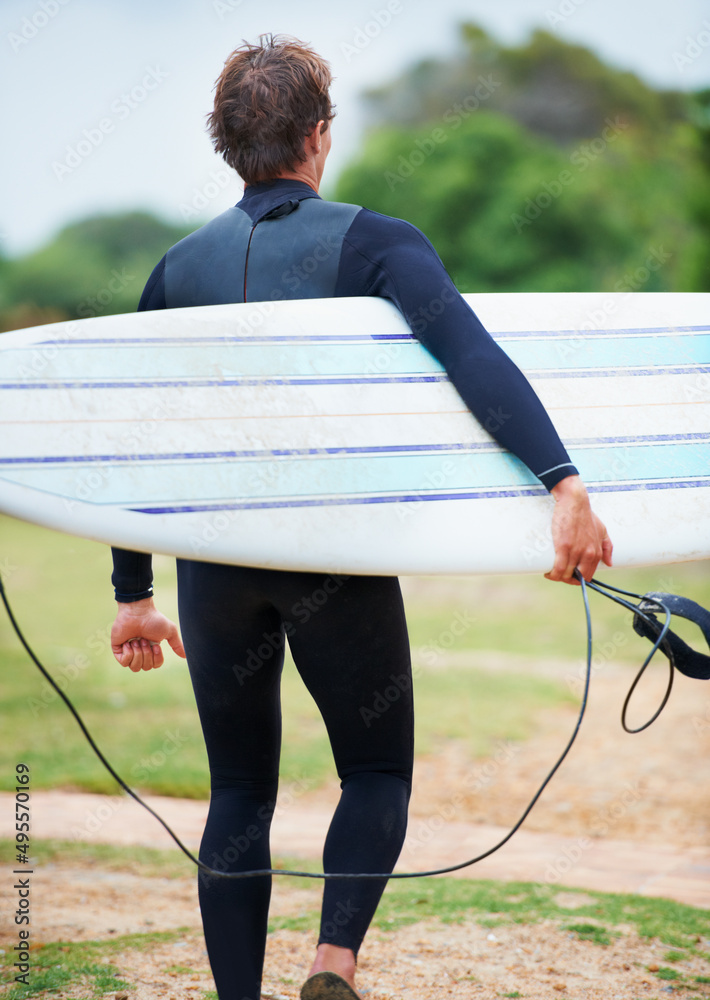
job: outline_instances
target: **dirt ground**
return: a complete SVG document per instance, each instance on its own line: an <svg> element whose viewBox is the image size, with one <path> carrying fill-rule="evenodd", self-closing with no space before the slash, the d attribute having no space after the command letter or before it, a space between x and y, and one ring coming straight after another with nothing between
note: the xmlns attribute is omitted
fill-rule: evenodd
<svg viewBox="0 0 710 1000"><path fill-rule="evenodd" d="M576 745L525 825L525 830L636 841L639 845L672 844L689 849L710 845L708 780L710 752L710 692L700 683L678 676L671 700L658 722L644 733L632 737L620 730L619 713L631 677L627 670L606 665L595 673L587 718ZM653 972L663 961L668 944L640 939L630 927L616 927L619 937L606 947L578 940L558 922L488 928L472 921L452 926L429 921L391 932L372 930L361 952L359 985L365 998L485 998L517 996L531 1000L561 998L638 1000L680 991L676 985L658 980ZM193 874L170 880L57 864L43 866L34 877L35 920L44 941L108 938L126 933L191 928L180 941L119 955L113 960L140 1000L197 996L213 987L201 932ZM425 829L435 816L465 821L510 826L565 744L575 720L573 706L543 712L533 737L520 746L502 744L488 760L470 761L461 745L451 744L417 762L410 830ZM281 930L269 938L263 996L295 999L312 959L313 941L308 934ZM319 891L294 888L284 879L275 881L272 914L295 915L316 909ZM525 661L525 669L574 682L579 664ZM634 718L640 718L657 704L663 681L657 678L647 684L634 705ZM332 790L305 794L296 805L300 811L332 802ZM709 964L693 959L675 966L686 976L710 976ZM524 664L480 654L480 661L492 669L521 670ZM570 919L583 896L560 889L558 902L570 908ZM710 996L710 985L698 985L692 997ZM84 998L80 990L58 996ZM435 862L436 841L428 847Z"/></svg>
<svg viewBox="0 0 710 1000"><path fill-rule="evenodd" d="M669 945L639 938L628 926L615 928L620 935L608 947L581 940L552 920L531 926L497 926L491 929L470 920L455 926L426 921L391 932L372 930L362 949L359 966L359 986L366 1000L458 998L495 998L513 995L532 1000L573 997L582 1000L660 998L669 985L658 980L652 971L663 965ZM43 927L47 940L107 938L128 932L191 928L180 940L151 947L147 952L132 950L111 958L122 978L135 985L138 1000L181 1000L214 988L201 933L193 878L147 879L126 873L107 872L48 865L35 882L35 897L42 900ZM295 1000L312 960L314 941L309 934L281 929L269 937L262 996ZM298 915L316 908L319 890L293 888L281 881L275 889L271 912L276 916ZM696 959L674 964L686 977L710 975L709 963ZM575 907L590 900L583 894L560 891L556 902L568 908L573 924ZM82 998L88 995L80 989L52 996ZM683 994L699 998L710 994L710 987L700 986L698 992Z"/></svg>

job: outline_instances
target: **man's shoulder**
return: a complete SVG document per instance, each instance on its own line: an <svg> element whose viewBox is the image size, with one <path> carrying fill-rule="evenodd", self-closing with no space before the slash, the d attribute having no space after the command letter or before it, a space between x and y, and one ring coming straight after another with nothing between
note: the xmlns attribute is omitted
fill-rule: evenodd
<svg viewBox="0 0 710 1000"><path fill-rule="evenodd" d="M220 214L204 223L172 246L168 251L166 256L173 254L178 248L184 249L206 238L210 238L223 230L232 230L240 226L246 229L250 228L250 220L246 213L237 206L232 206Z"/></svg>
<svg viewBox="0 0 710 1000"><path fill-rule="evenodd" d="M383 214L367 208L363 208L356 216L350 229L347 234L349 239L377 240L381 239L414 245L429 248L431 244L424 234L413 224L403 219Z"/></svg>

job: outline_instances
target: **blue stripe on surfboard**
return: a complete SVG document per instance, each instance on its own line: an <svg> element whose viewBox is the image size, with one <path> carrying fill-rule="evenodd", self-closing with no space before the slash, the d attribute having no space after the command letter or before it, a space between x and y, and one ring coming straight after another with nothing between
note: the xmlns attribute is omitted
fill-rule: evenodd
<svg viewBox="0 0 710 1000"><path fill-rule="evenodd" d="M408 333L329 335L270 335L255 332L251 335L178 337L174 336L106 338L92 337L81 338L69 337L38 341L32 346L66 345L68 341L73 345L117 345L160 344L165 345L199 343L203 345L229 343L313 343L332 342L343 343L376 341L391 342L412 340L412 335ZM544 338L572 337L577 339L590 337L611 338L622 336L652 335L673 337L680 333L701 333L710 331L710 326L686 326L670 327L653 327L625 328L606 330L550 330L500 331L491 333L495 339Z"/></svg>
<svg viewBox="0 0 710 1000"><path fill-rule="evenodd" d="M281 449L170 453L135 455L109 455L43 456L0 458L0 466L5 465L70 463L75 464L121 462L137 463L141 462L190 461L244 459L296 458L314 456L376 455L424 452L503 451L495 442L438 444L365 446L350 447L342 446L295 449Z"/></svg>
<svg viewBox="0 0 710 1000"><path fill-rule="evenodd" d="M306 345L270 344L213 345L212 351L200 346L174 343L166 353L165 345L118 346L92 351L73 345L66 347L46 363L41 374L42 382L72 378L79 381L109 378L113 381L134 378L137 370L148 380L155 372L163 383L189 374L190 379L213 377L217 373L226 378L289 378L411 375L442 371L441 365L412 339L400 340L390 353L373 343L325 344L316 352L305 349ZM612 339L564 339L556 341L512 341L506 345L506 352L517 365L529 373L551 372L553 377L567 377L568 373L602 369L628 369L635 373L710 363L710 334L696 337ZM12 364L25 380L31 377L32 366L22 365L23 356L36 354L36 348L11 349L3 354L5 370Z"/></svg>
<svg viewBox="0 0 710 1000"><path fill-rule="evenodd" d="M238 378L208 379L198 378L137 380L127 381L91 381L73 382L57 380L39 383L0 383L0 389L26 390L86 389L180 388L185 387L198 388L287 385L387 384L396 383L447 382L449 378L444 374L435 373L428 375L388 376L367 377L357 376L350 377L316 378L301 377L289 378Z"/></svg>
<svg viewBox="0 0 710 1000"><path fill-rule="evenodd" d="M489 330L494 339L541 338L555 338L570 337L574 339L605 338L633 337L649 335L657 337L675 338L677 334L701 334L710 331L710 325L680 326L672 326L668 325L661 327L640 327L609 329L590 329L582 327L581 329L504 331Z"/></svg>
<svg viewBox="0 0 710 1000"><path fill-rule="evenodd" d="M307 377L284 378L280 377L206 379L202 378L162 379L111 381L102 380L90 381L68 381L20 382L0 383L0 390L32 391L36 390L83 389L146 389L169 388L219 388L285 385L296 386L365 385L449 382L448 376L442 374L397 376ZM704 374L710 372L710 366L694 365L687 367L647 368L606 370L596 369L557 371L526 369L527 376L549 379L609 378L690 374Z"/></svg>
<svg viewBox="0 0 710 1000"><path fill-rule="evenodd" d="M544 495L548 492L542 487L470 491L451 493L416 493L381 496L351 497L335 497L312 499L295 499L204 504L178 505L155 507L129 507L132 512L151 514L209 513L218 511L363 505L389 503L413 503L449 500L481 500ZM660 481L652 483L618 483L587 487L591 493L612 492L627 492L651 489L659 490L697 488L707 488L710 484L710 478L702 480Z"/></svg>
<svg viewBox="0 0 710 1000"><path fill-rule="evenodd" d="M252 335L210 336L189 336L185 337L173 336L160 337L82 338L69 337L37 342L33 347L58 344L85 345L118 345L131 347L135 345L154 344L168 346L197 343L202 345L219 344L265 344L276 343L309 344L332 343L358 343L369 344L373 341L378 342L407 342L413 339L411 333L387 334L317 335L304 334L280 335L270 335L256 333Z"/></svg>
<svg viewBox="0 0 710 1000"><path fill-rule="evenodd" d="M366 446L339 446L312 448L286 448L133 454L55 455L0 457L0 466L44 464L58 464L159 463L167 462L246 459L294 458L331 455L337 458L349 455L357 456L398 455L409 453L454 453L488 451L501 453L505 450L494 441L463 442ZM689 442L704 442L710 444L710 434L703 432L603 437L584 439L569 439L565 442L569 448L595 448L612 445L627 444L665 444Z"/></svg>
<svg viewBox="0 0 710 1000"><path fill-rule="evenodd" d="M176 502L261 498L375 494L437 489L446 484L447 490L490 489L535 485L536 477L520 460L508 453L480 452L454 453L354 455L229 462L203 461L198 471L194 462L164 462L159 475L147 476L139 465L105 463L98 472L69 465L4 467L3 480L73 498L87 491L95 504L159 503L170 496ZM620 480L648 481L710 477L707 445L677 441L663 445L643 444L570 449L570 457L588 484Z"/></svg>

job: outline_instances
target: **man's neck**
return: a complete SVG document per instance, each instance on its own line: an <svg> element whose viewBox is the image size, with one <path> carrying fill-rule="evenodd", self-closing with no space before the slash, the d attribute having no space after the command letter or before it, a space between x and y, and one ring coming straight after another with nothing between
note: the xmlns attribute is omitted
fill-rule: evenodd
<svg viewBox="0 0 710 1000"><path fill-rule="evenodd" d="M311 163L305 163L302 169L297 169L290 171L285 171L278 175L277 179L299 181L308 185L317 193L319 193L320 179Z"/></svg>

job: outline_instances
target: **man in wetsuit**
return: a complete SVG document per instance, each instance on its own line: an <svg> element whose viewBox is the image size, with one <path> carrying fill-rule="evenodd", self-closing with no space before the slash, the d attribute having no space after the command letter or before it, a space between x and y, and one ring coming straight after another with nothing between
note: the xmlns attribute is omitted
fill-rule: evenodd
<svg viewBox="0 0 710 1000"><path fill-rule="evenodd" d="M330 71L325 61L295 39L263 38L259 45L243 45L230 56L218 81L210 127L215 147L246 182L241 202L170 249L145 285L140 310L233 302L362 295L389 298L405 316L414 335L442 364L470 410L485 424L491 412L508 414L495 431L496 439L526 463L556 499L552 527L556 558L547 578L572 583L575 567L589 580L601 558L610 565L612 545L602 524L591 511L585 489L537 396L457 292L430 242L410 224L355 206L324 202L317 193L331 142ZM276 798L280 741L279 683L286 635L297 667L319 708L328 730L342 792L324 847L324 871L392 872L404 839L413 760L411 669L403 607L396 578L358 576L333 580L320 574L287 572L177 560L180 622L210 765L212 799L199 857L214 869L233 871L270 868L269 829ZM270 893L268 876L232 881L199 874L199 895L208 952L220 1000L259 1000ZM320 935L311 974L301 991L304 1000L355 998L356 955L386 884L384 880L328 880L324 887ZM153 605L150 556L115 549L113 581L119 608L111 640L117 661L137 672L162 665L162 639L184 656L177 630ZM359 711L394 673L403 694L375 724L365 727ZM278 637L271 656L249 675L238 668L266 634ZM320 589L329 599L306 621L294 622L295 608Z"/></svg>

